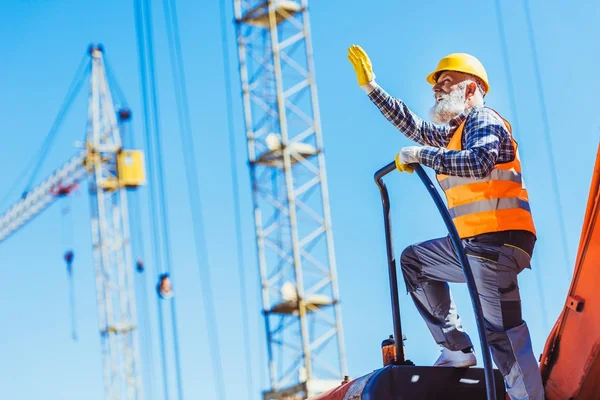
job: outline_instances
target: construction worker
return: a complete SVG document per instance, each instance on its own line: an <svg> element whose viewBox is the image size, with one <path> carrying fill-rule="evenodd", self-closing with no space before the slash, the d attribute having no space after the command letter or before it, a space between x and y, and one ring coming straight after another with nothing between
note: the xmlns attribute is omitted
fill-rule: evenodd
<svg viewBox="0 0 600 400"><path fill-rule="evenodd" d="M494 362L503 376L507 392L511 399L539 400L544 398L541 376L533 352L527 324L522 318L517 276L524 268L529 268L536 239L536 233L522 176L517 146L509 123L493 110L484 105L484 98L490 88L486 71L475 57L462 53L451 54L441 59L436 69L425 78L432 86L435 102L430 111L431 122L425 121L413 113L402 100L393 97L377 84L370 59L362 48L353 44L348 50L348 57L355 70L359 85L387 119L408 138L420 145L403 147L396 156L397 170L413 172L409 164L418 163L434 169L439 184L446 196L449 212L457 229L472 269L482 306L487 336ZM437 343L442 346L441 354L434 365L452 367L469 367L477 364L471 339L463 328L449 289L448 282L465 282L464 275L451 241L448 236L410 245L404 250L401 257L401 266L407 290Z"/></svg>

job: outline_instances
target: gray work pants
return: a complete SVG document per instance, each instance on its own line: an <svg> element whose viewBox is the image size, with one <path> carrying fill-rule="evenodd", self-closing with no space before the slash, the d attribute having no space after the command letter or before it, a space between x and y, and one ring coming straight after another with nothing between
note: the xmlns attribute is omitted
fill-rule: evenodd
<svg viewBox="0 0 600 400"><path fill-rule="evenodd" d="M504 378L507 391L511 399L535 400L544 399L544 392L539 369L533 353L528 328L521 316L521 307L517 276L524 268L529 267L530 255L519 248L507 245L500 246L477 243L470 239L464 239L463 243L474 277L479 295L485 320L485 326L493 360ZM437 343L451 350L460 350L472 346L471 340L461 325L461 321L454 304L447 282L465 283L464 275L450 238L445 237L411 245L404 250L401 257L401 266L407 289Z"/></svg>

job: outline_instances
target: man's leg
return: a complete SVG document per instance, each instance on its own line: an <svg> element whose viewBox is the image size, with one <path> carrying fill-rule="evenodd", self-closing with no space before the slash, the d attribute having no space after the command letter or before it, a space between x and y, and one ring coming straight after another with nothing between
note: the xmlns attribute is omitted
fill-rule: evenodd
<svg viewBox="0 0 600 400"><path fill-rule="evenodd" d="M512 400L544 400L544 392L538 365L533 353L528 328L521 315L521 304L517 276L530 262L529 255L518 248L507 246L484 245L467 241L465 247L478 289L484 315L488 341L495 364L504 377L508 394Z"/></svg>
<svg viewBox="0 0 600 400"><path fill-rule="evenodd" d="M400 262L407 290L410 294L419 312L424 319L436 342L450 350L461 350L471 347L472 343L469 337L462 327L447 282L465 282L463 272L449 236L427 241L409 246L402 253Z"/></svg>
<svg viewBox="0 0 600 400"><path fill-rule="evenodd" d="M512 399L537 400L544 398L541 376L533 353L527 325L522 319L517 276L529 263L529 255L516 247L484 245L467 241L465 247L476 283L483 311L488 339L494 362L504 377L508 393ZM459 350L471 346L471 340L462 327L446 282L464 282L464 274L448 237L428 241L410 246L403 251L401 259L402 270L407 288L437 343L451 350Z"/></svg>

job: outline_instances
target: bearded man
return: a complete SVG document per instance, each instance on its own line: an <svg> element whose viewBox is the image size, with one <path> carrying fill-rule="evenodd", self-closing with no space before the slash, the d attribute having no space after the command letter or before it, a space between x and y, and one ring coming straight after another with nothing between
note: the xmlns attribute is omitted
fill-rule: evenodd
<svg viewBox="0 0 600 400"><path fill-rule="evenodd" d="M471 266L483 309L486 331L494 362L503 376L510 399L544 399L544 393L540 372L533 352L527 324L522 318L520 296L517 275L529 267L536 239L536 233L523 180L517 145L509 123L496 112L484 105L484 98L490 89L487 74L479 59L464 53L451 54L440 60L437 68L425 78L433 87L435 102L429 113L432 122L426 122L411 111L403 101L390 95L376 83L371 62L362 48L353 44L348 51L348 57L356 73L359 85L387 119L408 138L421 145L402 148L396 156L396 167L402 171L413 171L409 164L418 163L434 169L439 186L445 193L449 212L457 229ZM447 236L409 245L401 255L401 267L407 290L435 340L443 348L434 366L469 367L477 364L471 339L463 328L447 283L465 283L464 275L450 238Z"/></svg>

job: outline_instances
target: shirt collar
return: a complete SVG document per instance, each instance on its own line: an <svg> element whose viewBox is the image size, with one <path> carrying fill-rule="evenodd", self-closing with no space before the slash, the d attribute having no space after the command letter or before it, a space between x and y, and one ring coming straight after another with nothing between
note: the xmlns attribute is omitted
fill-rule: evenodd
<svg viewBox="0 0 600 400"><path fill-rule="evenodd" d="M468 116L476 107L474 106L462 112L462 113L455 117L451 119L448 123L451 130L455 130L456 129L466 120Z"/></svg>

